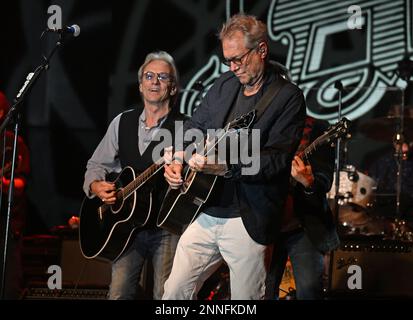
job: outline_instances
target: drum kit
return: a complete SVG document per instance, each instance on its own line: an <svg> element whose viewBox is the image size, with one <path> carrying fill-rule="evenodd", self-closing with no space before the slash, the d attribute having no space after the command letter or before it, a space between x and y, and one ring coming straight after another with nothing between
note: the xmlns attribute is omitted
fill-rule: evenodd
<svg viewBox="0 0 413 320"><path fill-rule="evenodd" d="M354 165L344 165L339 173L339 187L337 200L336 200L335 175L331 190L327 194L331 208L334 208L335 200L338 201L338 212L339 231L341 236L358 237L376 237L384 240L389 239L409 242L413 242L413 226L407 221L402 219L399 213L400 202L396 201L397 205L391 213L385 217L377 214L380 201L378 199L391 196L395 199L401 199L397 194L401 192L401 188L396 188L395 193L391 194L380 193L377 189L378 183L372 178L356 169ZM398 128L400 121L400 115L393 112L390 116L368 120L360 125L360 132L370 138L385 142L394 143L398 133ZM413 141L413 108L408 108L409 113L403 117L404 127L402 138L402 142L407 141ZM399 155L395 154L399 159L398 161L406 160L406 155L400 151ZM400 171L404 167L399 165L396 175L402 176Z"/></svg>

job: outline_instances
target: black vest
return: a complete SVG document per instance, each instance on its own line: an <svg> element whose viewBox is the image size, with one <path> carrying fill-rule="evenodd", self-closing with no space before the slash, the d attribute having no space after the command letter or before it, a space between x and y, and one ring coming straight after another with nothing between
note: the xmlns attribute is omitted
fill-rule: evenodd
<svg viewBox="0 0 413 320"><path fill-rule="evenodd" d="M139 153L139 137L138 135L139 117L142 111L140 113L135 109L126 111L122 114L119 125L119 158L122 169L127 166L134 168L136 174L141 173L153 163L151 156L155 141L151 142L142 155Z"/></svg>
<svg viewBox="0 0 413 320"><path fill-rule="evenodd" d="M128 166L132 167L137 175L141 173L154 163L152 159L152 152L155 146L162 142L154 140L150 143L142 155L139 153L139 139L138 135L139 117L143 110L142 106L135 109L124 112L121 117L119 125L118 139L119 151L119 158L122 169ZM163 175L165 170L161 169L156 175L145 184L144 188L140 189L139 192L152 192L153 200L153 209L151 218L148 227L153 226L155 221L163 199L165 195L168 185ZM174 133L175 121L179 120L183 122L184 118L183 115L171 111L161 127L161 128L168 129L172 134L173 139L172 142L174 142Z"/></svg>

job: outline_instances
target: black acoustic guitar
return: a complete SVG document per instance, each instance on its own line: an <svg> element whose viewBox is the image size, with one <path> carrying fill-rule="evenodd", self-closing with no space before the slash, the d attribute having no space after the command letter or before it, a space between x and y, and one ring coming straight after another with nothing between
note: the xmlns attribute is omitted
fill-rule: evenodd
<svg viewBox="0 0 413 320"><path fill-rule="evenodd" d="M148 186L147 182L159 172L163 166L163 159L157 163L155 163L135 178L135 171L130 167L125 167L119 174L114 181L116 188L116 202L111 205L105 204L97 196L91 199L85 197L81 207L79 231L80 243L81 250L84 257L90 259L98 257L113 261L117 259L125 250L133 233L136 229L145 225L151 215L152 207L152 191Z"/></svg>
<svg viewBox="0 0 413 320"><path fill-rule="evenodd" d="M179 189L173 189L169 188L163 201L157 220L157 225L175 234L182 234L188 225L193 222L199 213L201 207L207 200L214 186L218 176L205 174L193 171L189 166L185 166L182 174L184 182ZM221 139L230 132L239 131L243 129L248 129L254 121L256 116L256 111L254 110L237 118L226 125L220 137ZM215 145L204 151L204 155L208 155L211 151L215 150Z"/></svg>

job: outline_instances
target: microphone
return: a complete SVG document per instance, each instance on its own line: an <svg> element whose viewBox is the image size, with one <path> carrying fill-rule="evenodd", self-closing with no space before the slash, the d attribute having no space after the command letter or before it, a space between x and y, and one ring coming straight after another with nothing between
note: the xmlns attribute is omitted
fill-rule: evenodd
<svg viewBox="0 0 413 320"><path fill-rule="evenodd" d="M404 81L408 82L413 73L413 62L408 55L409 54L406 54L403 59L398 64L398 73L401 79L406 80Z"/></svg>
<svg viewBox="0 0 413 320"><path fill-rule="evenodd" d="M343 86L341 81L340 80L336 80L338 81L335 81L334 86L334 88L338 90L338 91L342 91L343 90Z"/></svg>
<svg viewBox="0 0 413 320"><path fill-rule="evenodd" d="M205 88L205 87L202 82L203 81L198 81L194 83L193 86L193 90L199 91L203 91Z"/></svg>
<svg viewBox="0 0 413 320"><path fill-rule="evenodd" d="M61 29L54 28L52 29L47 29L47 32L56 32L62 34L73 34L74 38L75 37L79 36L80 32L80 27L77 25L75 24L71 26L66 26Z"/></svg>

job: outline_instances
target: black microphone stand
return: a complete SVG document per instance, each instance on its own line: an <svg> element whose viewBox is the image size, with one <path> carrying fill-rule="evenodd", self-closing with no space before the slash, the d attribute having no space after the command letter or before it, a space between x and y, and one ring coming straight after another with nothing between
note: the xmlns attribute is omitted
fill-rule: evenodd
<svg viewBox="0 0 413 320"><path fill-rule="evenodd" d="M402 80L406 81L406 88L401 88L401 107L399 121L397 126L397 130L394 142L397 146L395 155L395 159L397 164L397 170L396 193L396 215L397 219L401 219L402 214L400 209L401 201L402 184L403 164L403 151L402 151L404 140L404 127L405 105L405 94L406 90L409 85L410 79L413 73L413 60L412 62L407 54L406 54L403 60L398 63L398 72L399 76Z"/></svg>
<svg viewBox="0 0 413 320"><path fill-rule="evenodd" d="M59 37L54 47L47 57L43 55L43 63L36 68L33 72L29 73L24 84L16 96L10 109L3 122L0 126L0 133L4 131L8 124L14 122L14 138L12 156L12 162L10 184L8 194L8 200L7 209L4 238L4 243L2 263L1 294L1 299L5 299L5 283L6 279L7 257L9 242L9 236L11 212L13 205L14 182L15 170L15 161L17 157L17 142L19 130L20 112L21 106L27 94L34 85L44 70L48 70L50 60L59 47L63 45L64 38L62 34L59 34ZM41 39L45 33L44 31L41 36ZM4 152L3 157L6 156Z"/></svg>
<svg viewBox="0 0 413 320"><path fill-rule="evenodd" d="M334 223L337 227L339 224L339 199L340 197L339 192L340 180L341 158L341 139L342 138L338 137L336 142L335 155L336 153L335 162L335 187L334 185L335 191L334 204L333 211ZM342 115L341 116L342 108L342 98L343 86L340 80L337 80L334 85L334 88L338 90L338 121L341 121ZM328 276L328 292L330 293L332 290L332 278L334 262L334 250L331 250L330 253L329 269Z"/></svg>
<svg viewBox="0 0 413 320"><path fill-rule="evenodd" d="M341 159L341 142L342 138L338 137L336 144L335 152L336 156L335 167L335 189L334 208L333 212L334 216L334 221L338 226L339 218L339 196L340 198L339 191L340 181ZM341 121L342 117L341 113L342 111L342 96L343 86L340 80L336 81L334 86L338 91L338 121Z"/></svg>

